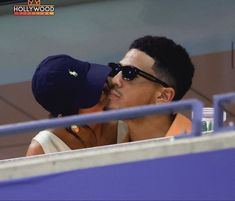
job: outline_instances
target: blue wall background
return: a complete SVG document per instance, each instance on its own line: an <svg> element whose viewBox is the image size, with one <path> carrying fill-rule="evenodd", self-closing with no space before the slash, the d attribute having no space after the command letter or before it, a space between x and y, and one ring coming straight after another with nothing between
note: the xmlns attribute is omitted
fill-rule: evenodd
<svg viewBox="0 0 235 201"><path fill-rule="evenodd" d="M164 35L171 38L185 46L191 55L199 55L214 52L218 52L231 49L231 42L235 40L235 0L179 0L175 1L169 0L130 0L80 1L42 0L42 3L55 4L55 16L49 17L33 16L12 16L13 4L0 7L0 84L14 83L31 80L32 74L38 63L44 58L49 55L64 53L70 54L75 57L93 62L106 63L110 61L117 61L123 56L129 45L134 39L147 34L160 35Z"/></svg>

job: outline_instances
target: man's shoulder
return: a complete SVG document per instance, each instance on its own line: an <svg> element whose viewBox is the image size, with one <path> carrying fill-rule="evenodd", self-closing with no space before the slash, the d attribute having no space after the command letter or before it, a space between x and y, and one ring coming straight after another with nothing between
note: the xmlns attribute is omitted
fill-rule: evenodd
<svg viewBox="0 0 235 201"><path fill-rule="evenodd" d="M191 120L187 117L180 113L177 113L173 122L166 135L167 136L173 136L184 133L190 133L192 129L192 124Z"/></svg>

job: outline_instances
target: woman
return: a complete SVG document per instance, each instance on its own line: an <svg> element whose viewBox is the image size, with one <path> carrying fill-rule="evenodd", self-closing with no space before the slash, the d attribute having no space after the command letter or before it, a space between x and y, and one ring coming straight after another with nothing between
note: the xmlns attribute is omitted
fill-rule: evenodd
<svg viewBox="0 0 235 201"><path fill-rule="evenodd" d="M48 57L41 62L35 72L32 79L32 91L35 98L39 104L49 112L51 117L55 117L57 118L71 115L88 113L102 111L107 103L107 95L109 91L109 85L107 81L107 78L111 70L109 67L97 64L93 64L75 59L67 55L57 55ZM38 133L32 140L26 154L28 156L77 149L116 143L117 135L117 124L115 122L114 122L83 126L73 125L66 128L57 128L45 130Z"/></svg>

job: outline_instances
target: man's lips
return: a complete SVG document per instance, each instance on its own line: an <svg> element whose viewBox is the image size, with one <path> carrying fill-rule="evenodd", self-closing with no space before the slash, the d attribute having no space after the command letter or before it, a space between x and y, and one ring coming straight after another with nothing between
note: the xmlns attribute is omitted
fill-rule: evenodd
<svg viewBox="0 0 235 201"><path fill-rule="evenodd" d="M118 90L112 89L109 94L109 97L113 98L112 97L116 98L120 98L121 96L120 92L116 91Z"/></svg>

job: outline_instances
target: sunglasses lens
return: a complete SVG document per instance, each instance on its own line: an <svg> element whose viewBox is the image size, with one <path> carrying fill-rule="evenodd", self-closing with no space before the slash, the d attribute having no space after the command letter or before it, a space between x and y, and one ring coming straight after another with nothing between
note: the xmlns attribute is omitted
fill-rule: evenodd
<svg viewBox="0 0 235 201"><path fill-rule="evenodd" d="M136 78L137 74L136 70L134 68L126 66L127 67L123 67L122 69L122 73L123 79L128 80L134 80L132 79Z"/></svg>
<svg viewBox="0 0 235 201"><path fill-rule="evenodd" d="M109 63L108 66L112 68L112 70L109 75L111 77L113 77L117 75L121 70L121 68L118 64L114 63Z"/></svg>
<svg viewBox="0 0 235 201"><path fill-rule="evenodd" d="M110 77L114 77L115 76L121 71L122 71L122 78L125 80L133 80L135 77L136 79L137 73L136 69L130 66L125 66L121 67L119 64L115 63L109 63L108 66L112 68L112 70L109 75Z"/></svg>

